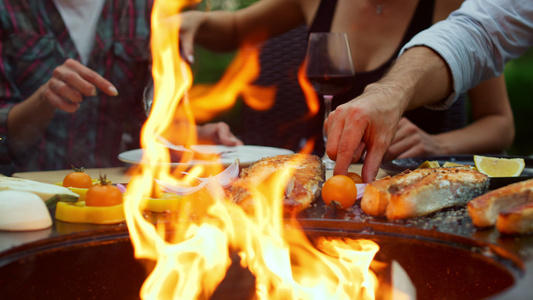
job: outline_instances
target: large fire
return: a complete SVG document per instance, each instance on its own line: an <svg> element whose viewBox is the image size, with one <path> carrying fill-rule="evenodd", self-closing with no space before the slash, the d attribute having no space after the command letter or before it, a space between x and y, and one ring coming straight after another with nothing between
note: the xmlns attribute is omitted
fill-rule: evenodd
<svg viewBox="0 0 533 300"><path fill-rule="evenodd" d="M170 169L168 149L157 142L157 136L161 136L175 144L189 146L196 143L195 116L209 117L213 111L202 111L202 107L227 106L229 100L217 101L222 92L235 96L251 89L238 80L253 80L258 71L256 55L250 55L255 61L243 63L243 68L233 76L237 83L226 82L216 91L214 98L202 97L202 101L191 106L188 93L192 84L192 75L189 67L179 54L179 26L161 25L163 20L178 13L185 7L191 5L195 1L160 0L155 2L152 17L152 36L153 72L155 91L152 112L143 129L142 136L142 146L145 151L144 163L139 166L128 187L125 197L126 220L137 258L144 258L156 261L155 267L141 289L141 298L146 299L187 299L210 298L225 276L235 254L239 257L240 265L250 271L255 279L254 287L255 298L264 299L373 299L377 283L375 276L368 268L379 248L374 242L367 240L335 239L320 238L313 245L298 225L297 220L284 220L281 204L285 186L291 175L289 171L282 170L271 177L266 185L256 190L254 213L248 213L227 199L223 189L214 177L210 177L205 187L183 198L173 216L155 224L144 217L142 212L143 202L157 190L154 178L176 185L192 185L195 177L182 174L183 168ZM202 166L192 166L188 174L203 174ZM253 102L260 108L268 107L269 103ZM318 110L314 103L309 109Z"/></svg>

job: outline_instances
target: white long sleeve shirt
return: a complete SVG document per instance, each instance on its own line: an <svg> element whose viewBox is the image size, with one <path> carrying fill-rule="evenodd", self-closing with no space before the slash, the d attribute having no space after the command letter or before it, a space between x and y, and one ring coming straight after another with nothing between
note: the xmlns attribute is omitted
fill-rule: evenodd
<svg viewBox="0 0 533 300"><path fill-rule="evenodd" d="M444 101L431 107L438 109L446 108L454 101L456 97L484 80L497 76L502 73L505 63L510 60L521 56L528 48L533 46L533 0L466 0L460 8L454 12L445 20L420 33L404 46L401 52L415 46L426 46L437 52L447 63L452 73L454 91L450 97Z"/></svg>

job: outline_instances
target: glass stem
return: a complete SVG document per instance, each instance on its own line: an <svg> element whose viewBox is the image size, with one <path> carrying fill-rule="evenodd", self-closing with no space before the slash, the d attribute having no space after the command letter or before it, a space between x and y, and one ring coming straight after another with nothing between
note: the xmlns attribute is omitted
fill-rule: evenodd
<svg viewBox="0 0 533 300"><path fill-rule="evenodd" d="M324 123L331 111L331 104L333 96L331 95L324 95L324 102L325 106L324 113L325 113L324 118ZM327 135L324 125L323 128L323 138L325 144L327 141Z"/></svg>

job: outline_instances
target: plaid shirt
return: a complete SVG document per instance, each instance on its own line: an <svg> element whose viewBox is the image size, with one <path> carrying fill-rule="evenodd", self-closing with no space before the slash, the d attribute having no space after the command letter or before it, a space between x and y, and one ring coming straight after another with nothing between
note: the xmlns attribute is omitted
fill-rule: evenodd
<svg viewBox="0 0 533 300"><path fill-rule="evenodd" d="M150 58L149 41L152 0L107 0L97 25L95 41L87 66L95 71L114 84L119 92L119 96L111 97L101 93L94 97L87 97L76 112L71 114L58 110L40 141L33 147L24 153L9 153L7 145L9 141L6 120L10 108L26 99L50 79L53 70L69 57L80 61L79 55L64 23L52 0L3 0L0 4L0 135L3 139L0 145L0 165L4 174L16 171L48 170L69 168L73 165L87 168L120 166L117 156L122 151L138 147L140 130L146 118L142 102L142 92L150 76L149 66Z"/></svg>

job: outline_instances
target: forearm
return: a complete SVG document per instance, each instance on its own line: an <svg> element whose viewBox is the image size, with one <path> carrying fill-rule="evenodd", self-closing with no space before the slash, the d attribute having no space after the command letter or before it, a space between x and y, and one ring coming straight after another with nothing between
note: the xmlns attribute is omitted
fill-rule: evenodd
<svg viewBox="0 0 533 300"><path fill-rule="evenodd" d="M514 126L505 116L490 116L479 120L463 128L445 133L434 135L442 151L441 155L481 153L499 153L510 147L514 139Z"/></svg>
<svg viewBox="0 0 533 300"><path fill-rule="evenodd" d="M36 142L42 135L53 117L55 110L55 108L44 99L43 94L46 86L42 86L29 98L19 104L12 107L7 117L8 139L9 147L12 152L18 152L24 150Z"/></svg>
<svg viewBox="0 0 533 300"><path fill-rule="evenodd" d="M233 12L222 11L204 12L187 12L194 15L194 17L200 19L200 24L197 32L195 36L194 42L204 47L214 51L230 51L235 49L239 46L239 42L235 26L235 13Z"/></svg>
<svg viewBox="0 0 533 300"><path fill-rule="evenodd" d="M216 51L226 51L235 49L245 42L260 42L266 39L283 33L304 23L304 17L299 2L295 0L262 0L254 3L247 7L234 12L220 11L216 11L204 13L200 12L192 12L190 21L195 22L199 21L199 25L196 33L194 42L200 45ZM187 25L187 19L184 19L184 25Z"/></svg>
<svg viewBox="0 0 533 300"><path fill-rule="evenodd" d="M378 87L397 91L396 99L402 111L438 102L447 97L452 93L452 84L451 73L443 59L437 53L426 47L413 47L403 54L384 78L377 83Z"/></svg>
<svg viewBox="0 0 533 300"><path fill-rule="evenodd" d="M403 47L402 51L415 46L425 46L432 49L444 58L453 76L453 89L454 93L446 102L440 103L437 107L444 108L451 104L456 95L460 95L484 80L497 76L503 71L504 63L511 59L518 57L533 45L533 41L531 33L533 29L533 7L530 0L495 0L491 1L479 0L470 0L464 2L460 9L456 10L444 21L435 24L429 29L419 33Z"/></svg>

